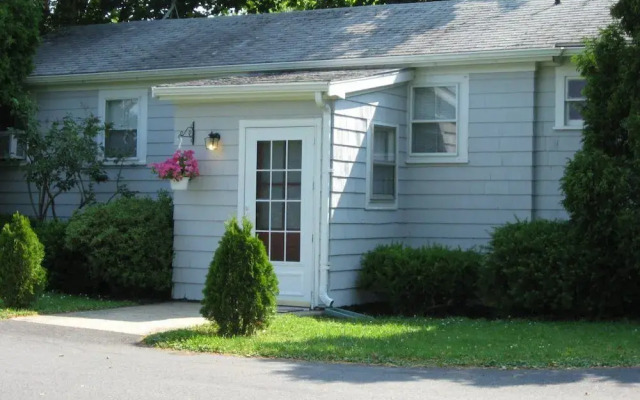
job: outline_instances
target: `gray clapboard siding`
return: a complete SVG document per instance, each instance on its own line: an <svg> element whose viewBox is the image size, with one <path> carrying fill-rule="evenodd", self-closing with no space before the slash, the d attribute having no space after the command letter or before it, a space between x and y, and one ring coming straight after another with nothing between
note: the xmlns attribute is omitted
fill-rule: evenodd
<svg viewBox="0 0 640 400"><path fill-rule="evenodd" d="M381 244L402 240L402 216L400 210L382 210L366 209L367 167L367 135L373 123L399 125L399 137L403 137L406 129L406 113L407 91L406 84L380 90L356 95L335 102L334 109L332 143L332 165L333 171L330 210L330 232L329 251L330 273L329 281L330 287L329 293L334 299L336 305L352 304L363 299L364 294L357 291L357 279L362 254ZM403 169L405 142L399 140L398 144L400 151L399 167Z"/></svg>
<svg viewBox="0 0 640 400"><path fill-rule="evenodd" d="M403 212L405 243L415 246L420 246L431 243L468 247L476 247L485 244L493 227L518 218L531 218L533 187L534 105L535 72L470 73L469 80L470 99L469 122L469 162L465 164L439 165L409 165L401 176L400 208Z"/></svg>
<svg viewBox="0 0 640 400"><path fill-rule="evenodd" d="M42 129L47 129L54 121L58 121L68 115L78 118L84 118L97 114L99 90L70 90L68 91L57 91L37 92L35 96L38 106L38 116ZM173 105L150 97L150 85L147 113L147 164L163 161L175 151L174 138ZM116 190L116 181L119 171L121 175L120 183L142 196L155 196L160 189L169 189L169 184L158 179L147 165L134 165L121 168L117 166L106 167L109 178L108 182L95 185L94 189L99 202L107 201ZM31 215L33 212L22 172L13 167L0 166L0 188L10 187L11 197L6 189L0 189L0 213L10 213L16 210ZM59 196L56 200L56 212L59 217L68 218L78 206L79 200L77 193L71 192ZM114 89L113 85L104 89Z"/></svg>
<svg viewBox="0 0 640 400"><path fill-rule="evenodd" d="M257 102L250 103L208 104L204 103L177 105L175 111L175 131L182 130L194 120L196 127L195 147L183 142L183 149L194 149L196 157L199 161L201 176L189 183L189 191L174 191L174 249L176 254L173 264L173 298L202 299L202 292L207 271L219 241L224 233L224 222L237 214L238 196L239 120L263 119L284 120L282 119L318 118L322 116L322 111L312 102ZM214 153L204 148L204 139L210 131L220 132L221 136L220 147Z"/></svg>
<svg viewBox="0 0 640 400"><path fill-rule="evenodd" d="M574 153L581 148L581 133L580 129L572 130L555 130L555 67L544 67L537 70L536 89L536 104L535 108L536 118L536 137L534 153L535 168L534 218L557 219L567 219L567 214L561 203L563 198L560 187L560 180L564 174L564 170L567 160L573 157Z"/></svg>

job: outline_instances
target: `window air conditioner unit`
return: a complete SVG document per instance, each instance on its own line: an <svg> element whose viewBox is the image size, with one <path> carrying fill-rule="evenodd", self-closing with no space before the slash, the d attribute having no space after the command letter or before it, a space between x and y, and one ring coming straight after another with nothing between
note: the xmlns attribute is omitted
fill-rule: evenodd
<svg viewBox="0 0 640 400"><path fill-rule="evenodd" d="M6 131L0 131L0 160L23 160L25 156L24 152L14 135Z"/></svg>

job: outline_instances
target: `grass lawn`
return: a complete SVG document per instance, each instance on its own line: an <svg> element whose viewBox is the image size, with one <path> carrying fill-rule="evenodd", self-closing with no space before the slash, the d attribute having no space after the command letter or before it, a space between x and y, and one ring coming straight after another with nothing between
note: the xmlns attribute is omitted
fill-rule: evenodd
<svg viewBox="0 0 640 400"><path fill-rule="evenodd" d="M253 337L222 338L217 336L215 327L211 325L156 334L144 339L146 344L162 348L202 352L333 362L346 362L416 367L437 366L461 366L523 368L556 368L610 366L640 366L640 322L538 322L523 320L475 320L464 318L431 319L427 318L391 318L366 321L339 320L321 317L299 317L289 314L277 316L271 327Z"/></svg>
<svg viewBox="0 0 640 400"><path fill-rule="evenodd" d="M76 296L53 293L45 293L32 307L25 309L20 309L6 308L0 299L0 320L20 316L24 316L40 314L50 314L79 311L94 310L112 308L135 305L136 303L128 301L114 301L90 298L85 296Z"/></svg>

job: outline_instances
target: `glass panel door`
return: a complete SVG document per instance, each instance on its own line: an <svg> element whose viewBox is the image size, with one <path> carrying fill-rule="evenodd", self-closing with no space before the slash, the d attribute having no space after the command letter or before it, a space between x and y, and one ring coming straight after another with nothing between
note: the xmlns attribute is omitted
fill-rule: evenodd
<svg viewBox="0 0 640 400"><path fill-rule="evenodd" d="M297 140L257 140L256 190L255 216L256 220L256 233L263 242L271 261L288 262L300 262L301 249L301 185L302 163L302 140Z"/></svg>

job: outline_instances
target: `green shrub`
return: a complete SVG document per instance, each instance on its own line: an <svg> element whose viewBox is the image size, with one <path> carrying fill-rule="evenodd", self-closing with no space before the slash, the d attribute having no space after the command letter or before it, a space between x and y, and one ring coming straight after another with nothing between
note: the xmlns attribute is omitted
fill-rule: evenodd
<svg viewBox="0 0 640 400"><path fill-rule="evenodd" d="M408 315L422 315L438 313L462 313L477 302L477 290L476 286L479 269L482 263L483 255L473 250L451 249L438 245L427 246L420 248L411 248L400 244L380 245L375 249L363 255L359 284L361 288L374 292L385 302L389 303L393 312Z"/></svg>
<svg viewBox="0 0 640 400"><path fill-rule="evenodd" d="M41 293L46 283L46 273L41 264L44 254L43 246L31 228L28 218L16 213L9 224L4 225L0 233L0 297L3 301L5 306L23 308L31 305Z"/></svg>
<svg viewBox="0 0 640 400"><path fill-rule="evenodd" d="M165 194L161 194L157 200L146 198L120 198L108 204L95 205L75 214L71 219L67 228L66 244L70 251L86 255L88 263L88 273L92 283L104 294L117 297L140 298L166 298L170 297L173 251L173 224L171 199Z"/></svg>
<svg viewBox="0 0 640 400"><path fill-rule="evenodd" d="M234 217L226 225L226 230L212 259L203 292L204 296L202 303L201 314L218 325L221 336L249 335L268 325L276 310L276 297L278 293L277 279L262 242L251 233L252 227L249 221L245 218L240 226Z"/></svg>
<svg viewBox="0 0 640 400"><path fill-rule="evenodd" d="M548 316L572 316L586 313L583 308L588 285L585 266L582 261L582 255L575 236L569 223L564 221L536 220L532 222L520 221L504 225L495 229L492 234L485 263L481 273L480 286L485 303L495 307L505 313L528 314Z"/></svg>
<svg viewBox="0 0 640 400"><path fill-rule="evenodd" d="M47 289L70 294L98 294L96 288L89 275L89 271L86 257L81 253L67 248L65 244L67 221L55 220L49 220L40 222L34 224L34 229L43 245L45 250L45 254L42 265L47 271Z"/></svg>

